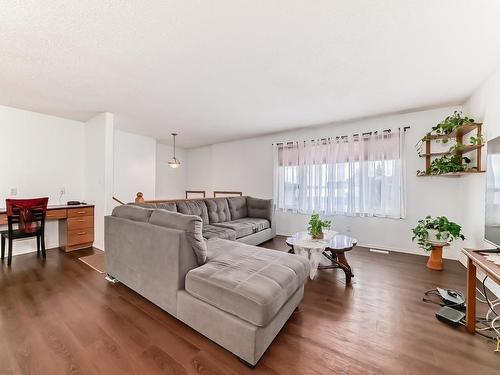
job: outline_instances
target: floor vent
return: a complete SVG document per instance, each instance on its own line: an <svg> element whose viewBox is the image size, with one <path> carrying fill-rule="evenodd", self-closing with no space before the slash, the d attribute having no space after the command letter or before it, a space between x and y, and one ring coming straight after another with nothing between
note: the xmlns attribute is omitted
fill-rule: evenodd
<svg viewBox="0 0 500 375"><path fill-rule="evenodd" d="M375 253L386 254L386 255L389 254L389 251L385 250L382 250L370 248L370 251Z"/></svg>

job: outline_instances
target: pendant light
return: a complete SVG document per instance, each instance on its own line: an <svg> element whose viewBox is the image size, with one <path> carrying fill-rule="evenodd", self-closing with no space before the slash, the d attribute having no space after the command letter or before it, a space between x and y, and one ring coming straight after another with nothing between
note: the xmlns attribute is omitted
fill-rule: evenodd
<svg viewBox="0 0 500 375"><path fill-rule="evenodd" d="M175 141L177 134L178 133L171 133L171 134L173 137L173 157L168 163L171 168L175 168L174 169L179 167L181 163L180 162L176 157L175 154L176 146Z"/></svg>

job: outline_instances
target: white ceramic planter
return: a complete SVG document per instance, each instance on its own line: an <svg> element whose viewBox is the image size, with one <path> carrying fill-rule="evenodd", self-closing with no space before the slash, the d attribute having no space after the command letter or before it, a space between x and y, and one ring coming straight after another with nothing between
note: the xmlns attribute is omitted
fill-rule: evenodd
<svg viewBox="0 0 500 375"><path fill-rule="evenodd" d="M438 230L432 229L428 229L428 242L435 245L443 245L448 243L449 233L445 232L441 234L441 239L437 239Z"/></svg>

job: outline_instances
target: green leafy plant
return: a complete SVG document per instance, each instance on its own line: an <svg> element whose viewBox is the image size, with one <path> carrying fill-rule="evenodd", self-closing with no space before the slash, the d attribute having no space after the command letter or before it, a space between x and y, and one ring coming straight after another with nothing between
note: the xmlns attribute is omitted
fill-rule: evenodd
<svg viewBox="0 0 500 375"><path fill-rule="evenodd" d="M465 238L461 230L461 226L448 220L445 216L440 216L433 219L431 216L427 216L423 219L419 220L417 226L412 229L413 236L412 241L416 239L419 247L427 251L432 251L432 244L429 240L429 234L428 230L437 230L436 238L440 241L445 241L449 243L458 238L464 240Z"/></svg>
<svg viewBox="0 0 500 375"><path fill-rule="evenodd" d="M482 145L484 141L483 137L481 134L479 137L471 136L469 141L471 145Z"/></svg>
<svg viewBox="0 0 500 375"><path fill-rule="evenodd" d="M323 229L329 229L331 226L331 221L327 220L321 220L319 214L312 214L309 223L308 231L311 236L315 239L319 239L323 238Z"/></svg>
<svg viewBox="0 0 500 375"><path fill-rule="evenodd" d="M456 143L455 145L449 148L449 152L450 154L464 151L466 146L465 144L460 143Z"/></svg>
<svg viewBox="0 0 500 375"><path fill-rule="evenodd" d="M434 159L431 163L429 168L425 171L418 170L416 175L440 175L448 173L461 172L475 169L475 167L468 167L468 165L471 161L471 159L467 157L462 157L458 155L445 155L441 157Z"/></svg>
<svg viewBox="0 0 500 375"><path fill-rule="evenodd" d="M429 139L433 136L445 136L453 132L457 128L462 125L474 122L474 119L466 116L462 116L462 111L454 111L453 115L448 116L442 121L433 127L432 127L430 132L418 142L416 146L419 154L421 154L422 150L423 142ZM448 137L444 137L436 140L446 144L449 140Z"/></svg>
<svg viewBox="0 0 500 375"><path fill-rule="evenodd" d="M460 126L464 124L473 123L475 120L466 116L462 117L462 111L454 111L453 115L448 116L441 122L433 127L429 133L423 138L426 138L432 135L445 135L450 134L454 130Z"/></svg>

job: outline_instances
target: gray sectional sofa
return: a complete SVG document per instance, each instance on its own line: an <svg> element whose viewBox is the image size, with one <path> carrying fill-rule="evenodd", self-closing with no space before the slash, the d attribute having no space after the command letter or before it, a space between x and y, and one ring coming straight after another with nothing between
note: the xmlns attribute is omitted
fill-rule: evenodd
<svg viewBox="0 0 500 375"><path fill-rule="evenodd" d="M157 208L189 215L195 215L201 217L203 224L203 237L207 239L216 237L224 239L233 240L253 245L257 245L275 237L275 227L272 218L272 200L268 199L261 199L242 196L244 197L235 197L171 201L152 203L134 203L134 205L147 208Z"/></svg>
<svg viewBox="0 0 500 375"><path fill-rule="evenodd" d="M112 215L105 218L105 248L108 274L140 294L183 322L236 355L249 366L255 365L301 301L304 293L304 284L309 273L309 263L301 257L283 252L256 247L247 243L258 243L273 233L270 210L264 200L244 197L246 204L243 208L243 199L237 199L230 204L218 199L208 200L184 201L176 202L174 209L171 203L144 204L140 207L133 205L116 206Z"/></svg>

